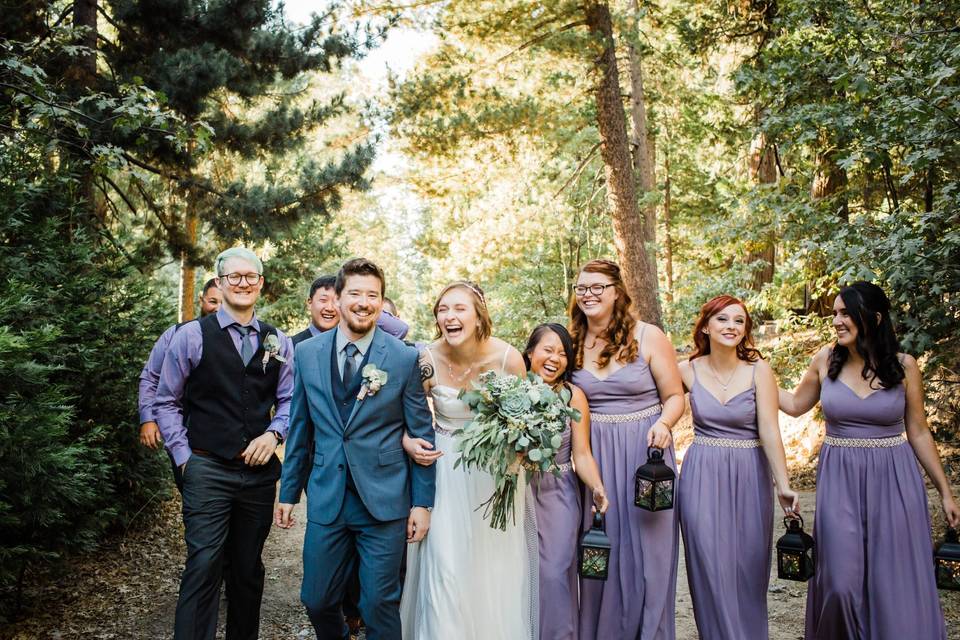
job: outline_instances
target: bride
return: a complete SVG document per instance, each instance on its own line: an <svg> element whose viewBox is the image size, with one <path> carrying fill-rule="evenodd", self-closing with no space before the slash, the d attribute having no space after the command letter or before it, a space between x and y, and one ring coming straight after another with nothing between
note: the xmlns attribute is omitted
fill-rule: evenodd
<svg viewBox="0 0 960 640"><path fill-rule="evenodd" d="M445 287L434 306L434 314L440 338L425 348L421 361L424 373L424 387L434 406L436 436L436 499L430 529L425 539L408 547L407 571L401 605L402 637L420 640L537 640L537 532L527 485L522 470L515 505L515 522L508 520L507 531L493 530L478 508L494 491L492 475L453 466L459 455L452 432L468 423L473 416L467 405L457 398L462 389L470 389L477 376L490 369L523 377L525 368L521 354L505 342L491 336L492 325L482 290L471 282L459 281Z"/></svg>

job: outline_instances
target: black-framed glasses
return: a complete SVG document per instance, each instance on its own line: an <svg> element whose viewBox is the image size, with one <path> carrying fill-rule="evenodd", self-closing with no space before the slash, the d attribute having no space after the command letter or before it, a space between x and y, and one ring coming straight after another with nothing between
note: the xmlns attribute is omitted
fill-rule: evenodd
<svg viewBox="0 0 960 640"><path fill-rule="evenodd" d="M577 297L584 297L588 291L593 295L598 297L602 295L607 287L615 286L615 283L604 284L596 283L588 286L582 285L576 285L574 288L574 292Z"/></svg>
<svg viewBox="0 0 960 640"><path fill-rule="evenodd" d="M228 284L232 286L237 286L241 284L241 282L245 280L248 285L253 286L257 285L262 278L262 275L258 273L248 273L244 274L238 273L232 273L230 274L222 275L218 277L225 279Z"/></svg>

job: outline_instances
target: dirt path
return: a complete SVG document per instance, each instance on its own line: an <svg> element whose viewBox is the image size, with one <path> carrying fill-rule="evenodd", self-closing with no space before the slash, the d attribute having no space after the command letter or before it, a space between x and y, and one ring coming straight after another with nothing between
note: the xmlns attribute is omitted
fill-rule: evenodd
<svg viewBox="0 0 960 640"><path fill-rule="evenodd" d="M16 640L152 640L171 637L173 617L184 553L178 499L164 503L160 515L149 526L127 536L115 544L72 565L68 573L42 590L35 589L27 593L33 606L29 616L18 623L0 629L0 637ZM272 529L265 548L266 583L262 613L261 638L265 640L285 640L314 637L299 601L302 544L304 528L302 520L291 530ZM777 580L774 575L769 594L770 640L796 640L802 637L806 592L805 585ZM695 640L697 636L681 553L677 600L677 640ZM951 640L960 640L960 595L941 592ZM814 492L804 492L801 499L806 512L814 505ZM781 534L782 527L778 521L775 527L775 538ZM303 516L303 506L299 506L298 515Z"/></svg>

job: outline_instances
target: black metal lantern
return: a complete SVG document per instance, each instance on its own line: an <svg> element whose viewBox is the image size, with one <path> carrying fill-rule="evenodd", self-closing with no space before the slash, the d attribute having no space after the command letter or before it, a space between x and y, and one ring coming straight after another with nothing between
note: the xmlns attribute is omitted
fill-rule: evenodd
<svg viewBox="0 0 960 640"><path fill-rule="evenodd" d="M602 580L607 580L611 543L605 531L604 515L596 511L594 515L592 528L582 535L579 547L579 573L582 578Z"/></svg>
<svg viewBox="0 0 960 640"><path fill-rule="evenodd" d="M635 471L635 506L650 511L657 511L673 509L675 473L664 461L662 449L651 447L648 451L648 460Z"/></svg>
<svg viewBox="0 0 960 640"><path fill-rule="evenodd" d="M937 548L934 555L935 570L937 586L941 589L960 590L960 542L957 531L952 527L947 530L944 541Z"/></svg>
<svg viewBox="0 0 960 640"><path fill-rule="evenodd" d="M808 580L814 575L815 561L815 547L813 538L803 530L803 519L798 515L794 517L785 517L784 522L787 532L777 541L778 577L782 579L803 582Z"/></svg>

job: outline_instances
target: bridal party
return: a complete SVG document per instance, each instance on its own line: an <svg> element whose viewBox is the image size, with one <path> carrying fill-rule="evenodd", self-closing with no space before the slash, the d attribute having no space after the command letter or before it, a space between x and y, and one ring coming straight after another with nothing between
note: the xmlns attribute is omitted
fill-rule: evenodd
<svg viewBox="0 0 960 640"><path fill-rule="evenodd" d="M717 290L688 321L692 351L681 357L665 332L637 315L618 263L600 258L583 263L571 285L566 322L538 321L523 345L499 337L483 287L469 280L452 281L434 294L432 341L407 342L409 327L387 296L391 278L372 260L356 258L304 285L310 324L285 331L262 320L256 307L270 269L255 252L237 246L218 255L199 299L201 318L172 326L159 337L140 376L140 440L144 446L165 449L180 494L186 551L171 635L178 640L214 640L224 601L227 640L255 640L259 634L265 576L263 553L272 529L304 524L300 601L318 639L502 640L671 640L677 636L677 579L687 580L697 635L708 640L762 640L769 637L767 600L773 568L779 579L806 581L805 628L795 630L807 640L945 640L948 636L937 588L960 587L960 561L932 543L933 517L960 527L960 514L924 413L924 383L916 360L900 348L888 295L876 284L856 280L832 295L832 339L814 354L797 387L786 389L754 340L754 322L744 301ZM792 484L778 416L803 416L820 405L826 425L816 476L816 504L805 504ZM693 420L694 440L678 466L672 431L688 410ZM925 480L936 490L940 503L930 508ZM502 527L492 518L498 504L506 508Z"/></svg>

